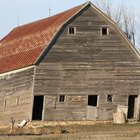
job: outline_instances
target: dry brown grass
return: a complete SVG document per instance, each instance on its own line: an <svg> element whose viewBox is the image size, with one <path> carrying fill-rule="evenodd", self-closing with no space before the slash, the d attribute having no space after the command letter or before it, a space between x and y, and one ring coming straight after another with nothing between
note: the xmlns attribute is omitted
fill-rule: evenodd
<svg viewBox="0 0 140 140"><path fill-rule="evenodd" d="M17 139L24 140L45 140L47 137L47 140L95 140L140 140L140 123L127 124L117 125L114 124L109 122L107 123L97 123L93 122L91 123L87 122L82 124L83 123L72 123L64 122L62 123L58 122L54 124L49 123L49 125L46 123L33 122L24 127L19 129L17 128L10 132L10 127L4 127L0 129L0 140L6 139L15 140L19 140Z"/></svg>

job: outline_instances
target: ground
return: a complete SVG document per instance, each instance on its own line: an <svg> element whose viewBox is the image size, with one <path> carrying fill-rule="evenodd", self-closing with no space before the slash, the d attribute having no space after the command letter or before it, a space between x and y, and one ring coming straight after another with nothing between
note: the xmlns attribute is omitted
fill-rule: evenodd
<svg viewBox="0 0 140 140"><path fill-rule="evenodd" d="M114 124L111 122L95 122L89 121L87 122L33 122L28 124L22 128L15 128L14 130L10 130L10 126L1 127L0 132L0 140L6 139L13 140L39 140L46 140L44 139L51 140L99 140L139 140L140 138L140 123L138 122L132 122L124 124Z"/></svg>

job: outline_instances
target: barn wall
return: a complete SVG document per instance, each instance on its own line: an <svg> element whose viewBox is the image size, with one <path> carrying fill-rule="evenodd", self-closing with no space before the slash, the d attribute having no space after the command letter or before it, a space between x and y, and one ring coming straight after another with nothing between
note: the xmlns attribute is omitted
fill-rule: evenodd
<svg viewBox="0 0 140 140"><path fill-rule="evenodd" d="M65 100L65 102L61 102L60 104L59 99L57 96L46 95L45 98L45 103L44 116L44 120L52 120L50 121L55 120L85 120L86 114L85 115L86 110L85 105L86 107L86 96L82 96L78 95L77 96L73 95L67 95Z"/></svg>
<svg viewBox="0 0 140 140"><path fill-rule="evenodd" d="M34 68L28 68L30 69L23 70L13 73L6 74L4 75L0 75L0 123L8 123L11 121L11 117L13 117L14 118L16 122L24 119L26 120L30 120L31 116L31 112L32 106L31 107L32 101L32 90L33 76Z"/></svg>
<svg viewBox="0 0 140 140"><path fill-rule="evenodd" d="M49 52L42 61L36 69L34 91L34 95L46 95L45 98L46 100L48 96L52 96L57 99L54 102L55 106L50 106L45 102L44 120L51 120L49 119L57 120L76 119L74 120L86 119L86 107L88 103L88 95L99 95L98 106L98 120L105 120L112 119L112 113L115 112L118 104L124 105L128 105L128 95L138 95L140 90L140 65L139 61L137 57L131 48L127 45L113 25L103 17L96 12L92 7L87 8L80 16L76 17L64 30L58 39ZM63 94L69 96L63 104L57 101L58 95ZM68 34L68 26L76 27L76 34L72 35ZM101 35L101 27L109 27L109 35ZM113 95L113 99L112 102L107 102L107 95ZM76 101L69 101L69 98Z"/></svg>

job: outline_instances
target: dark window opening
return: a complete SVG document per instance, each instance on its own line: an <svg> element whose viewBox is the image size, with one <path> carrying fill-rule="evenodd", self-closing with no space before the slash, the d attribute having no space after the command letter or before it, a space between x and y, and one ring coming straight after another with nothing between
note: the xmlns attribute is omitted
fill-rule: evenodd
<svg viewBox="0 0 140 140"><path fill-rule="evenodd" d="M108 33L108 28L104 27L102 27L102 35L107 35Z"/></svg>
<svg viewBox="0 0 140 140"><path fill-rule="evenodd" d="M128 119L133 119L134 117L134 113L137 105L137 101L138 95L130 95L128 99L128 117L127 115Z"/></svg>
<svg viewBox="0 0 140 140"><path fill-rule="evenodd" d="M4 108L6 108L7 101L5 99L4 104Z"/></svg>
<svg viewBox="0 0 140 140"><path fill-rule="evenodd" d="M65 100L65 95L59 95L59 102L64 102Z"/></svg>
<svg viewBox="0 0 140 140"><path fill-rule="evenodd" d="M97 106L97 103L98 95L88 95L88 105L91 106Z"/></svg>
<svg viewBox="0 0 140 140"><path fill-rule="evenodd" d="M76 28L74 27L69 27L68 29L68 33L71 34L76 34Z"/></svg>
<svg viewBox="0 0 140 140"><path fill-rule="evenodd" d="M44 96L34 96L33 112L32 119L33 120L42 120L42 118L43 106Z"/></svg>
<svg viewBox="0 0 140 140"><path fill-rule="evenodd" d="M107 102L112 102L113 100L113 95L107 95Z"/></svg>

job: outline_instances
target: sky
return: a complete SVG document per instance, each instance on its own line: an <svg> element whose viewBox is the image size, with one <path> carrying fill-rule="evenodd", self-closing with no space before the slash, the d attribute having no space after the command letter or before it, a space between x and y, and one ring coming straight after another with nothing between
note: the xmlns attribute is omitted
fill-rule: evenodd
<svg viewBox="0 0 140 140"><path fill-rule="evenodd" d="M4 37L7 34L14 28L20 25L26 24L40 19L47 18L49 15L49 9L51 9L50 11L50 15L53 15L66 10L84 3L88 1L89 0L0 0L0 39ZM140 0L114 0L110 2L112 3L114 7L120 3L121 4L122 2L129 7L132 7L138 15L140 12L139 6L140 4ZM91 1L94 5L95 0L92 0Z"/></svg>

